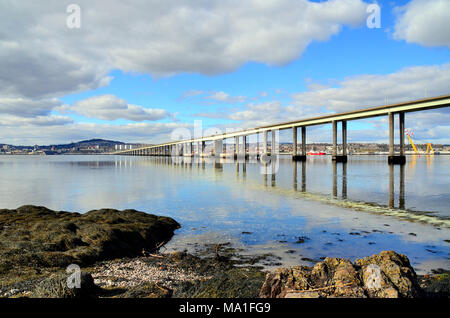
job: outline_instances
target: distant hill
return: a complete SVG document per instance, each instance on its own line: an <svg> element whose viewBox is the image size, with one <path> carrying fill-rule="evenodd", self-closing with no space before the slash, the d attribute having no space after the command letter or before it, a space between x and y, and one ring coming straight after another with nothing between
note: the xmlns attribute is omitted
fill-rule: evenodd
<svg viewBox="0 0 450 318"><path fill-rule="evenodd" d="M107 147L113 147L116 145L125 145L126 143L118 141L99 139L92 139L86 140L76 142L72 142L67 144L61 144L41 145L37 145L41 148L49 148L53 147L56 149L78 148L82 148L94 146ZM20 145L0 144L0 147L7 146L12 147L18 149L29 148L33 148L35 145L30 145L26 146Z"/></svg>
<svg viewBox="0 0 450 318"><path fill-rule="evenodd" d="M44 147L54 147L55 149L66 148L80 148L93 146L108 147L113 147L116 145L125 145L126 143L118 141L107 140L101 139L91 139L89 140L85 140L77 142L73 142L68 144L61 144L46 146L41 146Z"/></svg>

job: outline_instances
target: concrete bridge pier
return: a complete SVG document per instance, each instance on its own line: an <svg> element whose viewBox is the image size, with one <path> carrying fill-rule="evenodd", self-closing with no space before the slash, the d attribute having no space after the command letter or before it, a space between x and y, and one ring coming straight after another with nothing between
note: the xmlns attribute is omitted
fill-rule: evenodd
<svg viewBox="0 0 450 318"><path fill-rule="evenodd" d="M259 131L256 135L256 145L255 154L255 158L257 161L260 157L260 148L259 135Z"/></svg>
<svg viewBox="0 0 450 318"><path fill-rule="evenodd" d="M297 141L298 127L293 127L293 152L292 157L293 161L306 161L306 127L302 126L301 129L302 139L302 143L301 154L298 154L298 143Z"/></svg>
<svg viewBox="0 0 450 318"><path fill-rule="evenodd" d="M234 156L234 160L236 160L238 158L239 150L239 138L237 135L235 138Z"/></svg>
<svg viewBox="0 0 450 318"><path fill-rule="evenodd" d="M247 150L248 150L247 142L248 140L248 136L244 136L246 135L242 136L242 147L240 147L240 152L238 153L239 157L245 160L247 160L249 157Z"/></svg>
<svg viewBox="0 0 450 318"><path fill-rule="evenodd" d="M194 155L194 144L195 143L191 142L188 144L190 145L189 149L189 153L188 153L190 157L193 157Z"/></svg>
<svg viewBox="0 0 450 318"><path fill-rule="evenodd" d="M265 163L268 163L270 160L270 154L268 151L268 131L266 130L264 131L263 132L263 140L262 153L260 156L260 160Z"/></svg>
<svg viewBox="0 0 450 318"><path fill-rule="evenodd" d="M342 132L342 154L338 156L337 145L337 121L332 120L333 141L332 160L337 162L341 162L346 163L347 161L347 150L346 152L347 144L347 124L345 120L341 122Z"/></svg>
<svg viewBox="0 0 450 318"><path fill-rule="evenodd" d="M201 144L200 142L196 142L195 152L194 150L194 152L195 156L200 157L201 152L200 147L201 149Z"/></svg>
<svg viewBox="0 0 450 318"><path fill-rule="evenodd" d="M201 143L200 154L201 157L205 157L209 155L206 152L206 141L202 141Z"/></svg>
<svg viewBox="0 0 450 318"><path fill-rule="evenodd" d="M400 151L399 155L395 155L394 142L394 124L395 119L394 117L394 113L388 113L389 125L389 149L388 164L398 164L402 165L406 164L406 158L404 154L404 137L405 131L404 133L405 128L404 121L404 113L402 112L399 113L399 135Z"/></svg>
<svg viewBox="0 0 450 318"><path fill-rule="evenodd" d="M220 158L223 152L223 140L219 139L221 140L215 140L214 143L214 155L216 158Z"/></svg>

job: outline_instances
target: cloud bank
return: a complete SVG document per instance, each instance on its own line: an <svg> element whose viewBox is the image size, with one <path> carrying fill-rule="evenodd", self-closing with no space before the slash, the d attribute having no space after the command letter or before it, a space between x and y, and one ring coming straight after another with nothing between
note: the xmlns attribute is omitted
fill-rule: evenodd
<svg viewBox="0 0 450 318"><path fill-rule="evenodd" d="M397 39L401 39L405 40L409 43L417 43L427 47L436 46L445 46L450 49L450 21L449 17L450 7L450 1L446 0L413 0L406 5L398 9L399 16L396 22L394 36Z"/></svg>

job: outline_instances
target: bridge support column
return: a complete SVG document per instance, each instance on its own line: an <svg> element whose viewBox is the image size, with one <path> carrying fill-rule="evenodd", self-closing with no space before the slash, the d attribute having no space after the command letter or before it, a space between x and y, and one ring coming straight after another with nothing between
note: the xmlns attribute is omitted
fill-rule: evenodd
<svg viewBox="0 0 450 318"><path fill-rule="evenodd" d="M278 145L277 141L276 140L276 130L272 130L271 133L271 156L274 156L278 154L279 150L277 145Z"/></svg>
<svg viewBox="0 0 450 318"><path fill-rule="evenodd" d="M343 121L341 122L342 126L342 148L343 146L342 155L345 157L347 157L347 121Z"/></svg>
<svg viewBox="0 0 450 318"><path fill-rule="evenodd" d="M206 151L206 143L207 142L203 141L201 143L201 156L206 156L205 149Z"/></svg>
<svg viewBox="0 0 450 318"><path fill-rule="evenodd" d="M239 136L236 136L235 139L234 157L235 161L238 157L239 151L240 146L239 148Z"/></svg>
<svg viewBox="0 0 450 318"><path fill-rule="evenodd" d="M223 140L215 140L214 143L214 148L215 156L216 158L220 158L223 152Z"/></svg>
<svg viewBox="0 0 450 318"><path fill-rule="evenodd" d="M246 143L247 145L247 138L246 136L242 136L242 146L240 150L241 157L245 158L246 154L247 147Z"/></svg>
<svg viewBox="0 0 450 318"><path fill-rule="evenodd" d="M302 126L302 155L306 161L306 154L307 156L306 149L306 127L304 126Z"/></svg>
<svg viewBox="0 0 450 318"><path fill-rule="evenodd" d="M400 143L400 154L395 156L394 141L394 126L395 120L394 113L388 113L389 125L389 149L388 164L398 164L402 165L406 163L406 158L404 154L404 113L399 113Z"/></svg>
<svg viewBox="0 0 450 318"><path fill-rule="evenodd" d="M333 120L332 123L332 143L333 141L332 150L332 159L335 160L337 155L337 122Z"/></svg>
<svg viewBox="0 0 450 318"><path fill-rule="evenodd" d="M400 114L399 112L399 130L400 148L400 156L404 156L405 154L405 137L404 139L405 133L405 125L404 123L405 115L402 111Z"/></svg>
<svg viewBox="0 0 450 318"><path fill-rule="evenodd" d="M260 156L260 148L259 135L259 131L256 135L256 148L255 152L256 150L255 156L256 160L258 160Z"/></svg>
<svg viewBox="0 0 450 318"><path fill-rule="evenodd" d="M267 130L263 132L263 156L267 156L268 154L268 132Z"/></svg>
<svg viewBox="0 0 450 318"><path fill-rule="evenodd" d="M293 127L293 152L292 157L293 161L305 161L306 159L306 153L303 152L303 146L304 142L303 141L304 133L303 129L306 127L301 127L302 129L302 153L300 156L298 153L297 146L298 148L298 143L297 139L298 135L298 127Z"/></svg>
<svg viewBox="0 0 450 318"><path fill-rule="evenodd" d="M347 161L347 154L346 150L347 146L347 125L346 121L342 121L341 123L342 133L342 145L343 149L342 151L342 155L338 155L337 144L337 122L333 120L332 124L333 136L333 142L332 159L333 161L346 163Z"/></svg>

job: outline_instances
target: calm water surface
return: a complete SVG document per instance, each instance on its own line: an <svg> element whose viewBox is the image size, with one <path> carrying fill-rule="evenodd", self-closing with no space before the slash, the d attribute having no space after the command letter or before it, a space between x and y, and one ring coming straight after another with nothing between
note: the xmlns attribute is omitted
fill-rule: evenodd
<svg viewBox="0 0 450 318"><path fill-rule="evenodd" d="M303 264L328 256L343 257L353 259L391 249L407 255L418 273L435 268L450 269L450 156L408 157L406 166L388 166L386 156L353 156L347 164L333 164L330 158L308 158L307 163L293 163L288 157L280 159L278 170L275 165L264 168L259 162L217 162L213 160L173 162L170 158L102 156L0 156L0 208L16 208L25 204L43 205L56 210L86 212L93 209L109 207L119 209L131 208L157 214L171 216L183 226L168 245L167 249L200 249L204 243L231 243L245 254L272 253L280 258L279 262L284 265ZM303 244L296 243L299 237L307 237Z"/></svg>

